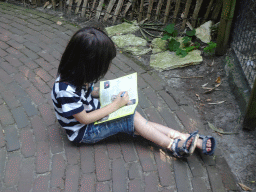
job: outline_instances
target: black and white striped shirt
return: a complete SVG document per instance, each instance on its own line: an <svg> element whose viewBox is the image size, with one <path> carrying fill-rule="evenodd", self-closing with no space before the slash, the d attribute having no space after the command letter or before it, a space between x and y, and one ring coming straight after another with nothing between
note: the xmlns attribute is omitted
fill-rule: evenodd
<svg viewBox="0 0 256 192"><path fill-rule="evenodd" d="M87 125L79 123L73 116L73 115L83 111L90 112L101 107L99 101L91 96L91 93L93 89L93 84L90 84L88 90L87 90L85 86L80 89L78 89L74 86L69 83L65 82L59 82L60 78L59 76L55 81L51 94L55 111L56 116L60 124L66 131L69 141L80 142L84 134Z"/></svg>

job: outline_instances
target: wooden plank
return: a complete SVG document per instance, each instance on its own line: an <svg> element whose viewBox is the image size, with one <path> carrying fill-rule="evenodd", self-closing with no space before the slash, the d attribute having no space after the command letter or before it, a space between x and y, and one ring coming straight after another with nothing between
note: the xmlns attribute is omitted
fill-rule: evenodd
<svg viewBox="0 0 256 192"><path fill-rule="evenodd" d="M162 6L163 2L163 0L159 0L157 7L156 13L155 20L158 20Z"/></svg>
<svg viewBox="0 0 256 192"><path fill-rule="evenodd" d="M149 4L147 14L147 19L150 19L153 6L153 4L154 0L149 0Z"/></svg>
<svg viewBox="0 0 256 192"><path fill-rule="evenodd" d="M73 1L74 0L69 0L68 10L68 14L72 13L71 12Z"/></svg>
<svg viewBox="0 0 256 192"><path fill-rule="evenodd" d="M102 9L103 8L104 0L100 0L99 4L96 10L96 19L98 19L99 20Z"/></svg>
<svg viewBox="0 0 256 192"><path fill-rule="evenodd" d="M82 17L84 17L87 6L88 0L84 0L83 5L81 16Z"/></svg>
<svg viewBox="0 0 256 192"><path fill-rule="evenodd" d="M173 17L173 23L175 24L177 19L178 11L179 13L180 4L180 0L177 0L176 2L175 9Z"/></svg>
<svg viewBox="0 0 256 192"><path fill-rule="evenodd" d="M135 7L137 0L132 0L132 10L130 18L132 21L134 13L135 11L136 13L136 5Z"/></svg>
<svg viewBox="0 0 256 192"><path fill-rule="evenodd" d="M208 18L209 14L212 7L213 1L215 0L211 0L209 4L205 15L203 20L203 24Z"/></svg>
<svg viewBox="0 0 256 192"><path fill-rule="evenodd" d="M167 3L167 4L164 16L164 25L166 23L169 15L170 10L171 0L168 0Z"/></svg>
<svg viewBox="0 0 256 192"><path fill-rule="evenodd" d="M113 23L115 23L118 15L119 15L120 12L123 4L124 2L124 0L119 0L118 4L117 5L116 9L114 13L113 19Z"/></svg>
<svg viewBox="0 0 256 192"><path fill-rule="evenodd" d="M141 0L141 2L139 12L139 16L138 21L140 22L142 19L143 10L144 0Z"/></svg>
<svg viewBox="0 0 256 192"><path fill-rule="evenodd" d="M56 8L56 0L52 0L52 4L54 11Z"/></svg>
<svg viewBox="0 0 256 192"><path fill-rule="evenodd" d="M196 4L192 17L192 27L195 28L196 21L198 17L198 14L200 10L203 0L197 0Z"/></svg>
<svg viewBox="0 0 256 192"><path fill-rule="evenodd" d="M128 11L132 5L131 1L130 3L129 1L126 5L124 12L123 17L125 17Z"/></svg>
<svg viewBox="0 0 256 192"><path fill-rule="evenodd" d="M79 10L80 6L82 2L82 0L78 0L77 5L75 12L75 14L77 14Z"/></svg>
<svg viewBox="0 0 256 192"><path fill-rule="evenodd" d="M188 18L187 19L189 11L191 4L192 0L187 0L187 1L184 12L184 19L183 20L181 29L184 30L185 28L186 23Z"/></svg>
<svg viewBox="0 0 256 192"><path fill-rule="evenodd" d="M216 19L217 19L222 7L223 3L221 2L224 0L217 0L215 7L212 13L211 19L214 21L216 21Z"/></svg>
<svg viewBox="0 0 256 192"><path fill-rule="evenodd" d="M95 6L96 4L96 0L94 0L92 5L89 17L89 20L91 18L93 13L94 13Z"/></svg>
<svg viewBox="0 0 256 192"><path fill-rule="evenodd" d="M103 21L106 21L109 17L113 7L116 1L117 0L111 0L108 5L105 15L103 19Z"/></svg>

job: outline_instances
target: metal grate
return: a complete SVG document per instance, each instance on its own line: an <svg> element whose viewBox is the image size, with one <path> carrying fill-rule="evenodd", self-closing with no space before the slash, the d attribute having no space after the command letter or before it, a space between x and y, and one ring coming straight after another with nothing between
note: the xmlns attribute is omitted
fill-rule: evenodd
<svg viewBox="0 0 256 192"><path fill-rule="evenodd" d="M251 88L253 87L253 84L256 77L256 0L244 0L237 4L237 9L236 17L234 23L234 27L232 37L231 47L234 51L240 63L243 70L245 76Z"/></svg>

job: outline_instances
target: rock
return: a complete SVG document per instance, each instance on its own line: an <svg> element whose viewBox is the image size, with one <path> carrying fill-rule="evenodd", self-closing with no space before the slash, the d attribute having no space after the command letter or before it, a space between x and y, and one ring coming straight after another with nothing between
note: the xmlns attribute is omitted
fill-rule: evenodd
<svg viewBox="0 0 256 192"><path fill-rule="evenodd" d="M201 55L201 51L197 50L192 50L194 51L189 52L187 56L182 58L179 56L174 52L167 51L153 55L151 55L150 62L150 66L151 66L160 71L177 68L184 67L191 65L193 65L200 64L203 60Z"/></svg>
<svg viewBox="0 0 256 192"><path fill-rule="evenodd" d="M137 26L137 21L134 21L133 24L132 24L125 22L121 24L109 27L106 28L106 30L108 34L108 36L112 37L113 36L118 35L122 35L124 34L136 32L138 29L139 31L139 26Z"/></svg>
<svg viewBox="0 0 256 192"><path fill-rule="evenodd" d="M142 55L146 54L152 50L150 48L140 47L127 47L123 49L125 50L124 51L128 52L134 55Z"/></svg>
<svg viewBox="0 0 256 192"><path fill-rule="evenodd" d="M153 46L152 52L153 54L161 52L166 51L167 47L167 40L163 40L160 38L156 38L152 40L152 48Z"/></svg>
<svg viewBox="0 0 256 192"><path fill-rule="evenodd" d="M196 29L196 34L195 34L197 38L199 38L202 42L207 43L209 43L211 40L211 31L210 27L212 26L212 21L209 21L205 23Z"/></svg>

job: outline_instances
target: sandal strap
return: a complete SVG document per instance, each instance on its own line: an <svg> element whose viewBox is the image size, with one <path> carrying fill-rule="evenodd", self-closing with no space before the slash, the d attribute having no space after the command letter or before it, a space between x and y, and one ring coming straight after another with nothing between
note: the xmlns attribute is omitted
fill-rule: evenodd
<svg viewBox="0 0 256 192"><path fill-rule="evenodd" d="M210 136L199 135L199 138L202 139L202 152L207 155L212 155L214 153L216 146L216 141L214 137ZM206 146L207 142L210 138L211 142L211 151L208 152L206 149Z"/></svg>

